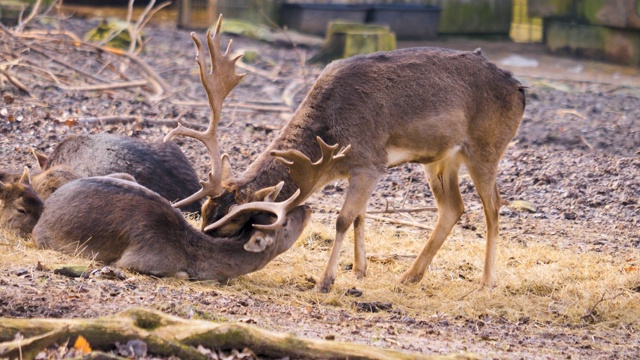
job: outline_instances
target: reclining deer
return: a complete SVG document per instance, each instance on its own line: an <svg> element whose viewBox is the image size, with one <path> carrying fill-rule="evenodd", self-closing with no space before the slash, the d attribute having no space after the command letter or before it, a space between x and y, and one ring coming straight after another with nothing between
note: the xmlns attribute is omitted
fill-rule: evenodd
<svg viewBox="0 0 640 360"><path fill-rule="evenodd" d="M498 230L498 215L501 199L496 183L498 163L518 128L525 108L525 89L509 72L499 69L482 55L480 51L464 52L435 48L412 48L355 57L333 62L326 67L289 122L281 131L279 135L239 178L231 178L228 170L218 172L194 199L208 195L202 211L204 229L210 233L223 234L239 224L230 224L228 220L242 213L237 205L229 214L231 206L248 202L252 193L284 180L281 198L289 197L298 186L301 191L299 203L328 182L345 177L349 182L346 198L336 221L336 235L327 266L318 284L319 291L328 291L336 276L339 254L346 231L354 223L355 257L353 271L358 278L366 276L365 239L365 213L368 200L376 184L388 168L410 162L422 164L438 207L438 215L435 227L422 251L401 278L401 282L418 282L464 210L458 183L458 172L461 165L466 165L482 201L487 229L487 241L482 282L486 286L495 282L494 260ZM324 162L335 155L335 149L324 145L319 150L315 144L317 137L328 143L353 146L349 153L339 152L335 161L325 167ZM177 135L194 136L193 131L179 127L166 136L165 140ZM308 160L321 158L315 164Z"/></svg>
<svg viewBox="0 0 640 360"><path fill-rule="evenodd" d="M4 177L0 183L0 228L8 229L17 235L23 237L29 236L41 215L43 208L43 202L36 192L30 185L31 182L28 170L25 170L21 177L14 181L12 177Z"/></svg>
<svg viewBox="0 0 640 360"><path fill-rule="evenodd" d="M44 171L38 171L33 177L29 168L25 167L23 172L19 177L15 171L0 171L0 228L5 228L15 233L19 236L25 237L30 234L42 213L44 203L52 193L66 183L82 177L67 165L56 165ZM114 173L107 176L135 182L135 180L131 175L123 173Z"/></svg>
<svg viewBox="0 0 640 360"><path fill-rule="evenodd" d="M140 184L156 192L171 201L175 201L188 196L199 189L199 182L197 174L179 147L174 142L147 142L135 138L111 134L71 135L59 143L50 156L34 152L42 170L48 170L61 165L69 166L80 176L86 177L93 176L103 176L115 173L123 173L131 175ZM186 206L181 210L188 212L200 212L200 203L194 203Z"/></svg>
<svg viewBox="0 0 640 360"><path fill-rule="evenodd" d="M169 276L199 280L223 280L260 269L278 255L291 247L305 227L310 215L309 207L298 205L298 192L292 194L288 200L278 203L272 202L283 188L280 184L252 193L252 208L242 207L247 220L234 233L223 236L210 236L190 226L179 211L168 201L154 192L136 183L115 178L97 176L71 181L53 193L47 200L45 208L33 232L33 237L38 245L71 254L80 254L105 263L156 276ZM218 84L216 97L208 97L213 112L210 124L217 124L220 116L220 104L228 93L225 89L238 83L243 76L235 73L235 60L219 52L219 26L213 38L207 33L207 41L211 51L212 73L207 73L205 60L197 56L202 82L208 84L223 77L226 81ZM212 155L213 178L220 175L221 158L214 143L209 141L208 147ZM202 46L196 35L192 35L200 54ZM272 213L277 215L275 228Z"/></svg>

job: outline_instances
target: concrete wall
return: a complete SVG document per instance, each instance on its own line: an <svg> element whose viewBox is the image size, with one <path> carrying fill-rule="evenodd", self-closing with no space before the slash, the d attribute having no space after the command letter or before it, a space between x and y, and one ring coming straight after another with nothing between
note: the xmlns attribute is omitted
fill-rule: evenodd
<svg viewBox="0 0 640 360"><path fill-rule="evenodd" d="M290 3L340 4L412 4L433 5L440 6L442 10L439 25L438 32L442 34L508 34L510 28L512 9L512 0L286 0ZM220 2L233 0L218 0Z"/></svg>
<svg viewBox="0 0 640 360"><path fill-rule="evenodd" d="M580 56L632 65L640 65L640 0L528 0L529 14L544 17L545 37L545 43L552 52L566 52Z"/></svg>

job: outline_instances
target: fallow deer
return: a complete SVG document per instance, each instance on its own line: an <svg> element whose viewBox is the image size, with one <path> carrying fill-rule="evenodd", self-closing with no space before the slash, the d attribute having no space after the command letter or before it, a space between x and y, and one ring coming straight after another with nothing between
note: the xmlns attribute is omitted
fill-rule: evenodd
<svg viewBox="0 0 640 360"><path fill-rule="evenodd" d="M276 256L290 248L305 227L310 215L309 207L297 203L299 191L292 194L288 200L278 203L273 202L282 188L282 183L253 193L251 197L252 207L238 206L248 218L233 234L222 236L211 236L191 227L180 212L174 209L171 203L156 193L136 183L110 177L88 177L69 182L50 196L40 219L33 232L33 237L39 246L73 254L79 253L105 263L147 274L201 280L223 280L260 269ZM241 77L235 74L235 60L220 56L214 59L212 54L212 72L206 73L206 62L198 57L201 79L207 89L213 114L210 124L217 124L220 116L220 106L225 96ZM210 179L221 175L222 159L217 151L217 142L205 140L212 157L212 172ZM202 46L197 37L192 35L200 53ZM212 39L208 33L208 45L213 50ZM215 135L215 125L206 132ZM278 215L275 222L270 213ZM203 182L203 186L212 183Z"/></svg>
<svg viewBox="0 0 640 360"><path fill-rule="evenodd" d="M179 147L174 142L149 142L130 137L111 134L71 135L56 146L51 155L47 156L41 153L34 152L42 169L47 170L60 165L68 166L79 175L85 177L106 175L116 173L130 174L140 184L156 192L171 201L175 201L186 197L199 189L199 182L197 174ZM200 203L193 203L181 209L187 212L200 212Z"/></svg>
<svg viewBox="0 0 640 360"><path fill-rule="evenodd" d="M19 236L25 237L29 235L33 229L41 215L43 208L43 202L30 185L29 172L26 168L21 178L16 181L6 182L0 182L0 227L5 228L13 232Z"/></svg>
<svg viewBox="0 0 640 360"><path fill-rule="evenodd" d="M283 225L276 230L258 230L250 225L255 222L268 223L272 221L267 214L259 214L251 219L236 235L225 237L211 237L192 227L185 219L181 212L173 208L167 200L156 193L136 183L106 176L82 178L67 183L51 195L33 232L33 238L39 247L52 249L74 255L79 254L107 264L154 276L198 280L224 280L261 269L271 260L291 247L304 228L310 215L310 208L303 206L289 207L291 201L273 205L288 209ZM250 240L268 238L273 242L263 246L258 250L248 251L243 248Z"/></svg>
<svg viewBox="0 0 640 360"><path fill-rule="evenodd" d="M41 214L44 203L52 193L66 183L82 177L66 165L56 165L44 171L36 171L35 175L31 175L29 168L25 167L23 172L18 179L15 171L2 171L0 183L2 187L0 197L0 227L4 227L14 231L17 235L25 237L31 233ZM123 173L114 173L106 176L134 182L136 181L131 175Z"/></svg>
<svg viewBox="0 0 640 360"><path fill-rule="evenodd" d="M482 282L486 286L495 282L494 260L498 230L498 216L501 200L496 183L498 164L508 145L517 132L525 107L525 89L510 73L500 69L486 59L479 50L468 52L436 48L409 48L358 56L333 62L326 67L291 119L276 138L239 178L228 177L229 171L220 172L195 198L210 196L203 206L203 228L210 232L224 232L230 218L238 214L231 205L247 203L254 192L284 180L281 198L289 197L298 186L302 192L297 201L301 202L315 191L334 179L348 178L349 184L345 200L336 221L336 235L327 266L318 284L319 291L328 291L336 276L339 254L346 231L354 223L355 258L353 270L357 278L366 276L366 263L364 246L366 204L375 186L388 168L410 162L422 164L429 184L438 206L438 215L435 227L422 251L401 278L400 282L418 282L464 210L458 183L459 168L465 164L482 201L487 228L487 241ZM319 149L315 144L317 137L331 144L351 145L350 153L340 152L328 167L322 164L337 151L325 145ZM190 135L190 131L179 128L167 135L166 140L178 134ZM312 164L309 159L323 158ZM218 45L215 56L221 56Z"/></svg>

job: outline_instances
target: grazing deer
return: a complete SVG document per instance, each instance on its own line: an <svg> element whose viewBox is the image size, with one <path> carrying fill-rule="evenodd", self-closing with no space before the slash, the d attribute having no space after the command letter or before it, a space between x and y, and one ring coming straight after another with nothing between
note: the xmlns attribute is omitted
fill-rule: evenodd
<svg viewBox="0 0 640 360"><path fill-rule="evenodd" d="M236 235L225 237L211 237L193 228L179 211L173 208L170 202L156 193L134 182L106 176L83 178L69 182L51 195L33 232L33 238L39 247L48 248L75 255L80 254L104 263L155 276L199 280L224 280L261 269L271 260L291 247L304 228L311 211L305 206L290 207L290 202L268 204L286 210L285 221L277 230L258 230L252 223L270 223L272 215L261 213L251 218ZM270 244L255 243L259 239L270 239ZM250 251L244 250L245 245L252 247ZM278 196L268 192L267 197Z"/></svg>
<svg viewBox="0 0 640 360"><path fill-rule="evenodd" d="M410 162L422 164L438 207L438 215L435 227L424 248L412 265L399 279L403 282L416 282L421 280L428 266L464 210L458 183L458 171L463 164L467 167L482 201L487 228L487 242L482 283L488 286L494 284L494 259L498 229L498 213L501 201L496 182L498 163L518 128L525 108L525 89L509 72L499 69L482 55L480 50L465 52L436 48L411 48L354 57L333 62L326 67L291 119L278 136L239 178L231 178L225 156L202 190L188 200L209 196L202 208L203 229L211 233L221 233L240 226L235 218L246 219L245 203L251 199L251 194L284 180L281 197L286 198L298 187L301 192L296 201L300 202L333 179L348 178L349 185L345 200L336 222L336 235L327 266L318 285L320 291L327 292L335 280L339 254L346 231L354 223L355 257L353 271L358 278L366 276L366 263L364 247L364 229L366 205L373 190L387 168ZM217 141L206 136L215 137L215 131L199 134L179 126L166 136L165 140L179 134L198 137L210 148L218 149ZM241 78L230 71L214 80L225 84L225 96ZM219 43L212 42L208 34L212 60L228 57L221 54ZM219 99L212 80L204 83L209 99ZM350 151L341 150L336 153L337 144L351 144ZM218 123L211 123L210 128L214 130ZM321 143L320 149L315 145L316 139ZM213 65L214 70L225 66ZM321 139L336 146L328 146ZM319 159L313 163L308 159Z"/></svg>
<svg viewBox="0 0 640 360"><path fill-rule="evenodd" d="M30 234L40 217L43 210L43 202L30 185L31 179L27 168L22 175L17 181L7 182L0 181L0 227L10 230L20 236L25 237Z"/></svg>
<svg viewBox="0 0 640 360"><path fill-rule="evenodd" d="M134 138L119 135L107 134L94 134L90 135L76 135L68 137L58 144L50 156L34 152L42 169L47 170L59 165L66 165L73 169L78 175L85 177L106 175L116 173L123 173L130 174L140 184L156 192L171 201L178 200L188 196L199 189L199 182L197 174L188 160L177 145L172 142L147 142ZM194 203L182 208L188 212L200 212L200 203Z"/></svg>

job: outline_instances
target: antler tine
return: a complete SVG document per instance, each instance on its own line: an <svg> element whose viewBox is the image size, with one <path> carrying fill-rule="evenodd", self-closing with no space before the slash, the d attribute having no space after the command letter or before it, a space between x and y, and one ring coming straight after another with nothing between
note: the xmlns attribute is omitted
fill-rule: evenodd
<svg viewBox="0 0 640 360"><path fill-rule="evenodd" d="M290 175L301 191L301 195L297 200L296 204L300 204L308 197L316 191L318 187L323 186L326 182L332 180L327 178L332 176L329 170L334 166L339 159L344 158L351 145L341 148L336 154L336 150L339 144L328 145L319 137L316 138L320 146L321 150L321 158L314 163L306 155L295 149L283 151L276 150L271 152L271 155L288 166Z"/></svg>
<svg viewBox="0 0 640 360"><path fill-rule="evenodd" d="M230 209L229 213L222 218L212 224L208 225L204 230L209 231L213 230L219 227L235 216L249 212L258 211L263 211L270 212L276 215L277 219L274 223L265 225L259 224L253 224L253 228L264 230L274 230L281 226L285 222L287 212L297 205L297 199L300 194L300 188L288 199L281 202L258 201L234 206Z"/></svg>
<svg viewBox="0 0 640 360"><path fill-rule="evenodd" d="M201 141L206 147L209 153L211 162L211 171L206 182L201 182L202 189L188 198L176 203L173 207L179 207L198 200L208 195L215 196L222 192L222 180L229 171L224 167L228 165L228 158L221 156L217 139L217 129L221 116L222 103L231 90L236 87L246 74L236 74L235 65L242 55L231 58L230 53L232 42L230 40L224 55L221 51L220 39L222 16L220 14L213 36L210 29L207 32L207 45L209 49L211 66L209 71L205 57L201 55L203 51L202 43L196 34L192 32L191 36L196 46L196 62L198 66L201 82L205 90L212 113L207 129L203 132L196 131L185 127L180 124L165 136L164 141L167 141L179 135L191 137Z"/></svg>

